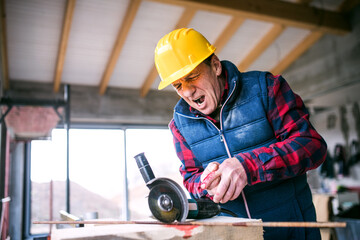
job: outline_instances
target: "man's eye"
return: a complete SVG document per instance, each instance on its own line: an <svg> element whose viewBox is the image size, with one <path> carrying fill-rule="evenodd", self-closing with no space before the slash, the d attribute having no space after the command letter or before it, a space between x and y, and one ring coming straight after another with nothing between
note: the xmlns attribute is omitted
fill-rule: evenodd
<svg viewBox="0 0 360 240"><path fill-rule="evenodd" d="M181 88L181 84L177 84L173 85L175 89L180 90Z"/></svg>

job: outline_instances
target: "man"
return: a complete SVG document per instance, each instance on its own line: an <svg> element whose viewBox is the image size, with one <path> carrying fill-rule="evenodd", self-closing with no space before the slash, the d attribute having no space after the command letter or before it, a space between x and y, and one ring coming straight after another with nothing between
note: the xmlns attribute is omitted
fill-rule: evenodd
<svg viewBox="0 0 360 240"><path fill-rule="evenodd" d="M184 184L193 198L207 197L220 204L222 208L239 217L259 218L265 221L317 221L311 195L305 172L317 167L324 161L326 154L326 144L309 122L309 114L299 96L293 93L286 81L280 76L274 76L270 73L256 71L240 73L233 63L226 61L220 61L214 53L215 49L200 33L192 29L183 28L172 31L160 40L155 50L155 63L161 79L159 90L171 84L181 98L175 107L173 118L169 125L174 137L174 142L177 154L182 163L180 171L184 179ZM264 239L320 239L319 229L311 228L265 228Z"/></svg>

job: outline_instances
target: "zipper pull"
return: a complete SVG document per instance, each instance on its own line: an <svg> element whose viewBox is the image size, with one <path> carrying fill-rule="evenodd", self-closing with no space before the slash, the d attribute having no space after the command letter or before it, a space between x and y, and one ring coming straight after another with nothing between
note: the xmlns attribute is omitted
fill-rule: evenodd
<svg viewBox="0 0 360 240"><path fill-rule="evenodd" d="M219 131L220 135L220 141L223 142L224 142L224 138L223 131L221 130Z"/></svg>

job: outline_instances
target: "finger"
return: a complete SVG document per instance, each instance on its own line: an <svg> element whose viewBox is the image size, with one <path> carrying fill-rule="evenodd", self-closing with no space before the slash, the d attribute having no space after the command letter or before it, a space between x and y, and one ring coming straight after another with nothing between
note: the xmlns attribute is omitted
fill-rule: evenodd
<svg viewBox="0 0 360 240"><path fill-rule="evenodd" d="M216 188L220 182L221 178L219 177L218 177L214 178L214 179L211 183L210 182L206 188L207 189L211 190Z"/></svg>
<svg viewBox="0 0 360 240"><path fill-rule="evenodd" d="M232 197L231 196L230 201L232 201L239 197L239 195L242 193L240 192L244 189L241 187L236 187Z"/></svg>
<svg viewBox="0 0 360 240"><path fill-rule="evenodd" d="M219 203L221 199L223 199L224 196L226 192L229 187L230 181L222 179L221 179L216 191L215 195L214 196L213 200L215 203Z"/></svg>
<svg viewBox="0 0 360 240"><path fill-rule="evenodd" d="M226 191L223 197L220 201L220 203L224 203L223 204L229 201L231 197L232 197L234 193L236 188L235 184L234 184L230 182L230 183L227 190Z"/></svg>
<svg viewBox="0 0 360 240"><path fill-rule="evenodd" d="M204 179L212 172L216 171L218 169L219 165L220 164L216 162L212 162L208 164L208 165L203 172L200 179L201 181L202 183Z"/></svg>
<svg viewBox="0 0 360 240"><path fill-rule="evenodd" d="M201 186L202 189L210 189L210 185L212 189L213 188L217 186L220 180L220 173L218 173L214 171L207 175L206 178L202 181Z"/></svg>

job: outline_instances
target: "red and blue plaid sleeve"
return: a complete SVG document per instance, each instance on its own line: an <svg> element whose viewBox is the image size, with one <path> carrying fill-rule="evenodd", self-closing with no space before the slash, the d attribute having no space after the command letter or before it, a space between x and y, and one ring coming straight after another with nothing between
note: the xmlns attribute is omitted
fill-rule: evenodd
<svg viewBox="0 0 360 240"><path fill-rule="evenodd" d="M183 178L183 182L185 187L188 191L191 196L197 199L205 196L212 198L208 195L206 190L201 189L201 185L200 178L203 171L204 170L202 165L196 158L185 140L175 125L174 120L172 120L169 125L169 127L173 135L173 139L176 152L178 157L182 163L179 170Z"/></svg>
<svg viewBox="0 0 360 240"><path fill-rule="evenodd" d="M267 116L269 121L272 126L278 142L266 147L258 148L250 152L241 153L236 156L241 162L247 172L248 180L248 184L252 185L261 182L270 181L278 179L284 179L303 174L308 170L316 168L325 160L327 147L325 142L322 137L318 134L309 121L309 114L301 98L293 92L283 77L279 75L275 76L268 74L266 79L268 87L268 107Z"/></svg>

